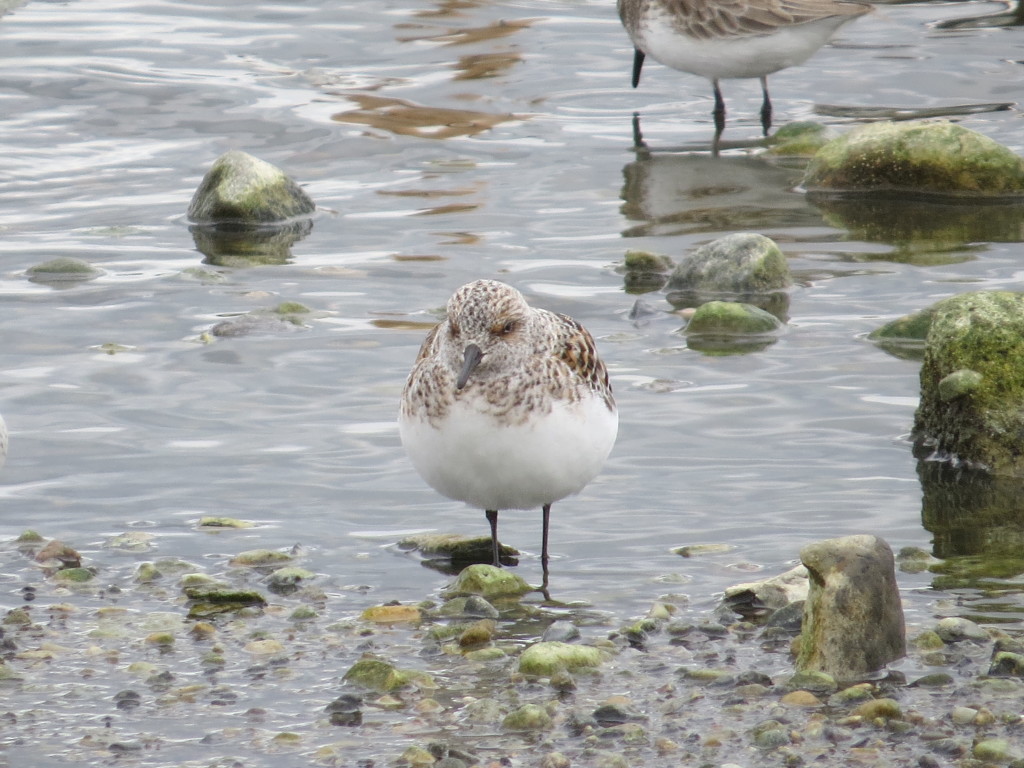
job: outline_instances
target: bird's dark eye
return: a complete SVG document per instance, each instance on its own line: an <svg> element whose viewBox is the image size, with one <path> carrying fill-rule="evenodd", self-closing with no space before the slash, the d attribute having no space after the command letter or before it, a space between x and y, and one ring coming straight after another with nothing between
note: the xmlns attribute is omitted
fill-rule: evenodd
<svg viewBox="0 0 1024 768"><path fill-rule="evenodd" d="M497 336L502 336L509 335L518 329L518 323L514 320L510 320L502 324L497 324L491 329L493 334Z"/></svg>

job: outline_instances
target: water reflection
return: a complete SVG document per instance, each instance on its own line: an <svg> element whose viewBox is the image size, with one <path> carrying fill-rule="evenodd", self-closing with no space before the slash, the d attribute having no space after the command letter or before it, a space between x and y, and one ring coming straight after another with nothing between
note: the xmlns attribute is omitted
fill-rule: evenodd
<svg viewBox="0 0 1024 768"><path fill-rule="evenodd" d="M1000 27L1009 27L1024 26L1024 0L1017 0L1017 3L1007 3L1006 10L996 13L976 16L948 19L935 24L935 29L978 29Z"/></svg>
<svg viewBox="0 0 1024 768"><path fill-rule="evenodd" d="M779 166L761 157L739 156L711 156L704 154L653 151L645 147L639 147L635 160L624 165L621 212L629 221L637 223L622 233L624 237L662 236L708 232L737 231L790 227L813 227L823 225L822 216L794 188L801 178L801 171Z"/></svg>
<svg viewBox="0 0 1024 768"><path fill-rule="evenodd" d="M396 134L424 138L445 139L478 134L505 122L525 119L525 116L519 116L508 113L500 114L470 110L425 106L401 99L362 94L355 94L345 97L359 105L358 109L334 114L331 119L340 122L366 125Z"/></svg>
<svg viewBox="0 0 1024 768"><path fill-rule="evenodd" d="M943 202L875 195L837 195L810 193L807 200L823 212L825 221L831 226L848 230L850 239L886 243L895 247L895 252L885 256L886 260L925 265L962 262L974 257L963 250L971 244L981 242L1021 242L1024 237L1024 206L1020 203L976 203L964 198Z"/></svg>
<svg viewBox="0 0 1024 768"><path fill-rule="evenodd" d="M923 492L922 521L924 528L933 534L933 555L948 561L938 570L946 575L942 582L944 586L965 586L984 578L1009 578L1024 573L1024 520L1020 515L1021 501L1024 496L1024 479L995 477L983 472L952 467L948 462L920 460L917 469Z"/></svg>
<svg viewBox="0 0 1024 768"><path fill-rule="evenodd" d="M253 227L218 225L193 225L189 227L196 247L204 256L203 263L224 267L246 267L289 263L292 257L292 246L312 232L313 222L307 218L281 226Z"/></svg>

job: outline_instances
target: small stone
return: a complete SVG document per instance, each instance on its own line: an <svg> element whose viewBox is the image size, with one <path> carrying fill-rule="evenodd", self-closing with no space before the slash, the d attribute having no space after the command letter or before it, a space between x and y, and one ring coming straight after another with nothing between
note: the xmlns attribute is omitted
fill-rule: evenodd
<svg viewBox="0 0 1024 768"><path fill-rule="evenodd" d="M471 702L464 707L462 711L464 719L468 722L477 724L494 725L500 723L503 719L506 713L499 702L493 699L487 698L483 698Z"/></svg>
<svg viewBox="0 0 1024 768"><path fill-rule="evenodd" d="M786 694L780 699L781 703L785 706L797 708L811 708L821 706L821 700L811 692L804 690L797 690Z"/></svg>
<svg viewBox="0 0 1024 768"><path fill-rule="evenodd" d="M380 605L370 607L364 610L361 615L362 620L381 624L400 623L419 623L422 619L422 613L418 607L409 605Z"/></svg>
<svg viewBox="0 0 1024 768"><path fill-rule="evenodd" d="M149 634L144 641L147 645L158 647L167 648L174 645L175 639L173 634L165 632L156 632Z"/></svg>
<svg viewBox="0 0 1024 768"><path fill-rule="evenodd" d="M867 720L872 720L879 718L888 720L893 719L902 719L902 712L898 702L890 698L881 698L862 703L854 712Z"/></svg>
<svg viewBox="0 0 1024 768"><path fill-rule="evenodd" d="M190 631L192 638L198 641L212 640L216 635L218 630L213 624L203 621L198 621L193 626Z"/></svg>
<svg viewBox="0 0 1024 768"><path fill-rule="evenodd" d="M458 640L459 645L464 649L469 649L489 643L493 640L496 630L496 623L491 619L483 619L472 624L461 633Z"/></svg>
<svg viewBox="0 0 1024 768"><path fill-rule="evenodd" d="M827 673L816 671L803 671L795 673L785 684L786 689L792 691L803 689L816 694L829 694L834 692L839 688L833 677Z"/></svg>
<svg viewBox="0 0 1024 768"><path fill-rule="evenodd" d="M262 549L256 549L243 552L237 555L229 561L229 565L237 567L264 567L288 562L293 559L291 555L278 551Z"/></svg>
<svg viewBox="0 0 1024 768"><path fill-rule="evenodd" d="M539 642L524 650L520 656L519 671L523 674L544 677L549 677L559 671L572 671L599 666L606 658L605 652L595 647L557 642Z"/></svg>
<svg viewBox="0 0 1024 768"><path fill-rule="evenodd" d="M1007 763L1013 760L1017 759L1018 755L1011 749L1010 741L1000 738L990 738L979 741L974 745L972 753L975 758L986 762L997 763Z"/></svg>
<svg viewBox="0 0 1024 768"><path fill-rule="evenodd" d="M141 531L129 531L113 537L107 540L104 544L105 548L127 552L145 552L153 547L153 542L156 537L152 534Z"/></svg>
<svg viewBox="0 0 1024 768"><path fill-rule="evenodd" d="M275 655L285 652L285 647L279 640L272 639L264 639L249 641L244 647L247 652L254 655Z"/></svg>
<svg viewBox="0 0 1024 768"><path fill-rule="evenodd" d="M505 569L483 564L474 564L463 569L448 590L449 594L472 594L479 595L487 599L506 596L517 596L525 594L532 589L521 577Z"/></svg>
<svg viewBox="0 0 1024 768"><path fill-rule="evenodd" d="M930 630L925 630L918 634L913 640L913 644L919 649L923 651L932 650L938 650L944 648L945 644L937 632Z"/></svg>
<svg viewBox="0 0 1024 768"><path fill-rule="evenodd" d="M431 766L436 762L436 758L427 750L421 747L415 746L411 746L404 750L399 759L402 763L406 764L415 768L422 766Z"/></svg>
<svg viewBox="0 0 1024 768"><path fill-rule="evenodd" d="M774 749L783 746L788 745L791 741L788 731L778 721L770 720L757 725L752 732L754 745L762 749Z"/></svg>
<svg viewBox="0 0 1024 768"><path fill-rule="evenodd" d="M528 731L547 730L553 727L552 719L545 709L533 704L526 704L508 714L502 721L502 726L505 730L516 731Z"/></svg>
<svg viewBox="0 0 1024 768"><path fill-rule="evenodd" d="M992 660L988 674L996 676L1007 676L1024 677L1024 654L1006 652L1005 651L995 653Z"/></svg>
<svg viewBox="0 0 1024 768"><path fill-rule="evenodd" d="M272 587L294 587L303 581L308 581L315 578L316 574L306 569L295 566L287 566L274 570L267 578L268 585Z"/></svg>
<svg viewBox="0 0 1024 768"><path fill-rule="evenodd" d="M569 621L563 620L558 620L549 625L541 637L541 641L560 642L570 642L579 639L580 632L576 625Z"/></svg>
<svg viewBox="0 0 1024 768"><path fill-rule="evenodd" d="M209 529L242 529L254 527L256 523L230 517L204 516L198 522L197 527Z"/></svg>
<svg viewBox="0 0 1024 768"><path fill-rule="evenodd" d="M572 762L562 752L553 752L545 755L540 762L540 768L570 768Z"/></svg>
<svg viewBox="0 0 1024 768"><path fill-rule="evenodd" d="M934 632L946 643L954 643L966 640L980 642L989 641L989 635L981 626L970 620L958 617L948 617L939 621Z"/></svg>
<svg viewBox="0 0 1024 768"><path fill-rule="evenodd" d="M138 565L135 572L134 581L141 584L154 582L163 577L162 573L152 562L143 562Z"/></svg>
<svg viewBox="0 0 1024 768"><path fill-rule="evenodd" d="M977 709L964 706L955 706L949 715L953 722L958 725L964 726L973 724L974 720L978 713Z"/></svg>

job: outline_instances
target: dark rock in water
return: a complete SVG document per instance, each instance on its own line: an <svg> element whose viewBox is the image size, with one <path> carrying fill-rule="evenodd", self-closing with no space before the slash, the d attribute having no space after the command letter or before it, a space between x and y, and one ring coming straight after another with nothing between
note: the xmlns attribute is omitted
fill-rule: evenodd
<svg viewBox="0 0 1024 768"><path fill-rule="evenodd" d="M994 475L1024 478L1024 452L1021 448L1024 425L1024 364L1024 293L981 291L954 296L936 304L926 343L925 357L920 371L921 397L912 431L917 457L951 458L966 466L985 470Z"/></svg>
<svg viewBox="0 0 1024 768"><path fill-rule="evenodd" d="M896 581L893 554L887 543L877 536L858 535L821 541L805 546L801 551L801 559L810 574L810 590L805 606L797 669L803 672L813 671L826 673L842 683L865 678L906 654L905 629L901 601Z"/></svg>
<svg viewBox="0 0 1024 768"><path fill-rule="evenodd" d="M300 187L278 168L247 153L238 150L225 153L215 161L201 182L192 199L187 214L191 221L202 224L233 224L262 225L279 223L300 216L307 216L315 212L315 204Z"/></svg>
<svg viewBox="0 0 1024 768"><path fill-rule="evenodd" d="M325 710L330 716L331 725L344 726L357 726L362 724L362 697L354 694L343 694L326 706Z"/></svg>
<svg viewBox="0 0 1024 768"><path fill-rule="evenodd" d="M631 294L640 294L661 289L668 280L668 273L674 268L674 263L669 257L644 251L630 250L625 253L623 264L615 270L624 275L625 291Z"/></svg>

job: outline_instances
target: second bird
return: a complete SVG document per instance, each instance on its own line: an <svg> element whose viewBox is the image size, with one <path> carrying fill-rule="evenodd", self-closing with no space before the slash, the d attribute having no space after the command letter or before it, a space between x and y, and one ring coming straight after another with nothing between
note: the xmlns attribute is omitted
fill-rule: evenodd
<svg viewBox="0 0 1024 768"><path fill-rule="evenodd" d="M721 79L760 78L763 95L761 122L766 136L771 126L772 108L767 87L767 75L802 63L826 43L839 27L871 10L868 3L836 0L617 0L620 18L635 48L632 84L637 87L645 57L649 56L668 67L707 78L712 82L715 101L713 113L717 137L725 126L725 106L719 83Z"/></svg>

